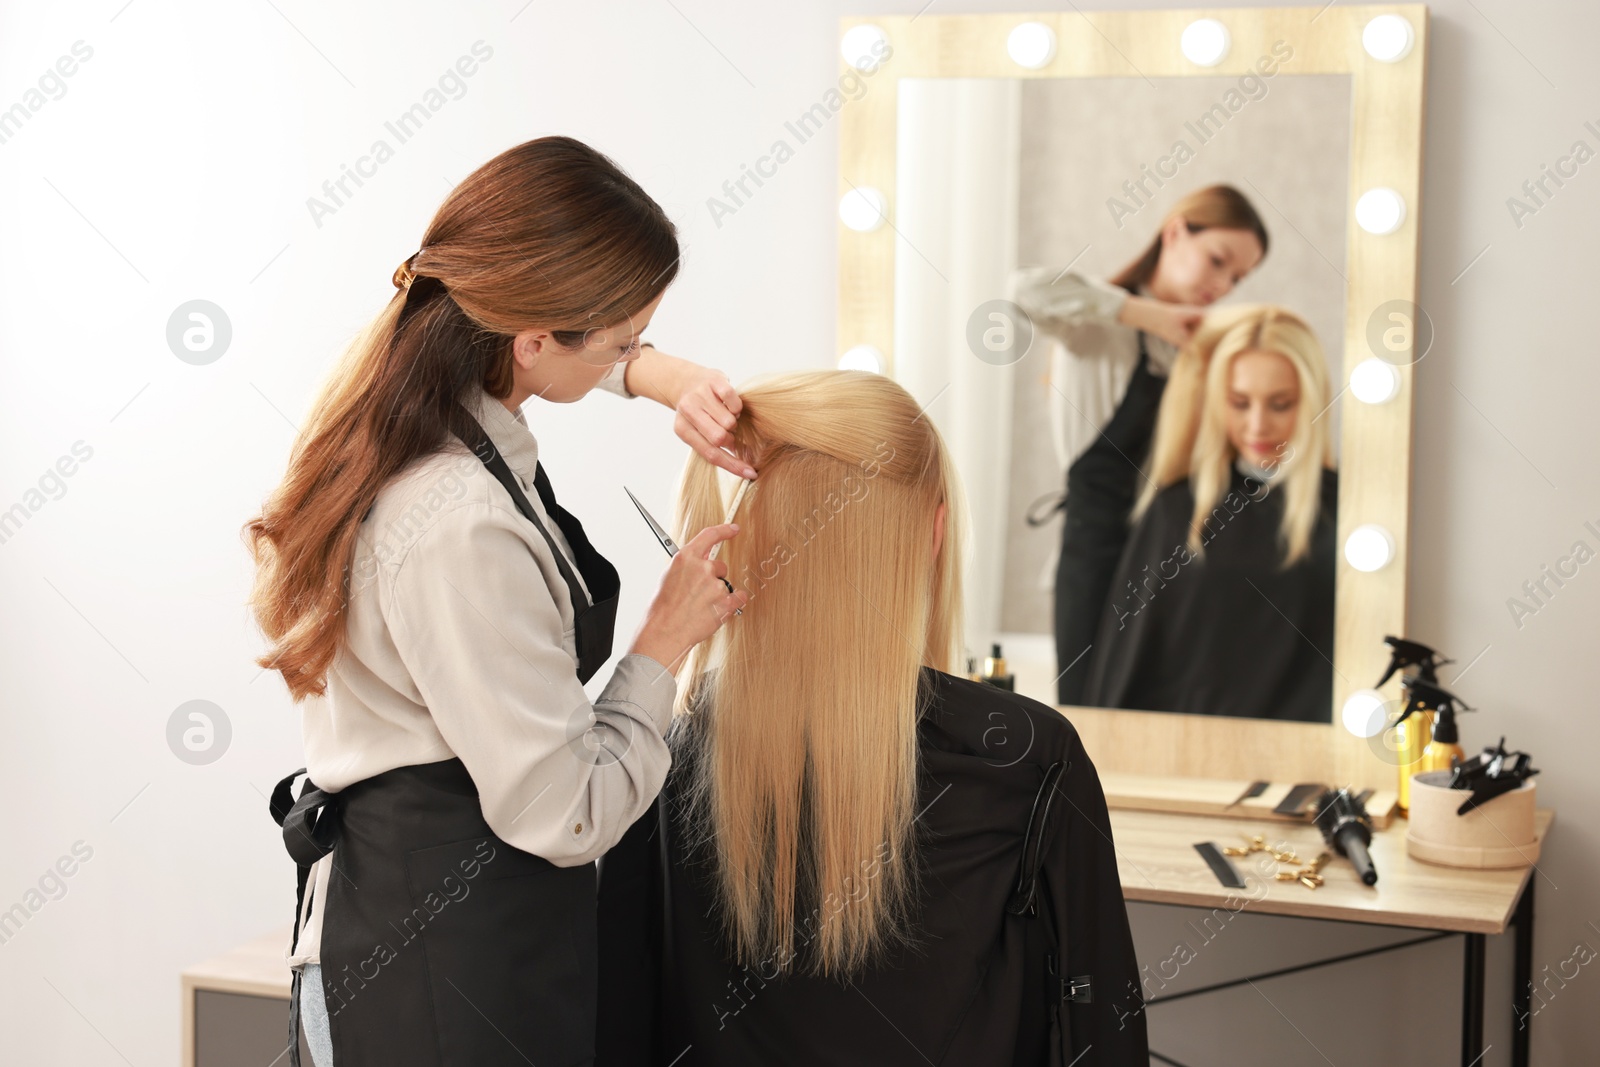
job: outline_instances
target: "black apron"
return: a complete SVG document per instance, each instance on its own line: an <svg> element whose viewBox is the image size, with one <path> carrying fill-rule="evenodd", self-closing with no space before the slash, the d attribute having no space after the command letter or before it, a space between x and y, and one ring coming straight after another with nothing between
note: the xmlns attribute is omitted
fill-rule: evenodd
<svg viewBox="0 0 1600 1067"><path fill-rule="evenodd" d="M1055 638L1058 667L1058 704L1080 704L1089 672L1086 652L1094 642L1116 568L1129 536L1128 522L1141 480L1141 468L1149 452L1159 406L1167 379L1151 372L1144 331L1138 331L1139 356L1123 398L1096 440L1080 455L1067 472L1061 549L1055 584Z"/></svg>
<svg viewBox="0 0 1600 1067"><path fill-rule="evenodd" d="M298 869L296 923L311 865L332 850L334 857L324 907L320 960L335 1067L506 1067L587 1065L593 1061L597 1005L596 871L593 863L564 868L505 843L484 821L476 787L460 759L396 768L328 794L307 779L296 801L291 798L295 771L276 785L270 807ZM535 486L546 510L567 539L594 602L588 602L568 563L492 443L475 420L461 411L459 435L507 489L520 512L537 526L550 546L574 604L579 681L587 682L610 656L620 583L615 568L591 546L579 521L558 504L541 465L536 465ZM299 1067L299 969L290 989L290 1066Z"/></svg>

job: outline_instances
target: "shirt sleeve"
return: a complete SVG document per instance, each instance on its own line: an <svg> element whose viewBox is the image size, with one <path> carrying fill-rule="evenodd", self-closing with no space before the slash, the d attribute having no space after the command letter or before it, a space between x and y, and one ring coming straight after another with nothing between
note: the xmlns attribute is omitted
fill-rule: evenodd
<svg viewBox="0 0 1600 1067"><path fill-rule="evenodd" d="M563 642L563 619L545 576L556 571L547 545L535 548L536 531L516 513L488 502L475 502L441 515L398 564L385 612L401 658L447 745L462 761L478 789L485 819L496 834L512 845L562 866L575 866L598 858L647 809L661 788L671 759L663 737L671 719L677 681L661 664L642 654L623 655L599 697L590 703Z"/></svg>
<svg viewBox="0 0 1600 1067"><path fill-rule="evenodd" d="M609 371L597 384L598 387L626 399L633 399L637 394L628 391L625 378L627 361L618 360Z"/></svg>
<svg viewBox="0 0 1600 1067"><path fill-rule="evenodd" d="M1013 299L1030 318L1036 328L1059 335L1088 322L1115 323L1129 294L1120 286L1074 271L1063 271L1049 267L1031 267L1015 271L1012 280Z"/></svg>

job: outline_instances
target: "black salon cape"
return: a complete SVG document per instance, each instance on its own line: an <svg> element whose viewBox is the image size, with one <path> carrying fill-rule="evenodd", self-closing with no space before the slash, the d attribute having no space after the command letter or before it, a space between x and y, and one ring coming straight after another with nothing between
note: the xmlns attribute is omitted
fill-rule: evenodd
<svg viewBox="0 0 1600 1067"><path fill-rule="evenodd" d="M921 772L917 823L922 890L917 907L918 950L895 952L850 982L806 976L774 977L774 968L733 966L722 949L707 865L687 855L680 792L688 770L677 762L656 805L600 863L601 983L597 1067L748 1065L854 1065L882 1067L1045 1065L1147 1065L1147 1038L1137 969L1102 787L1075 730L1058 711L1038 701L924 667L921 682L931 702L919 725ZM1045 945L1043 917L1006 914L1021 866L1021 845L1047 766L1064 762L1044 839L1040 893L1047 894L1059 929L1054 945ZM1059 952L1064 976L1091 976L1090 1001L1060 1007L1070 1033L1053 1039L1049 1014L1061 1001L1061 982L1046 977L1045 951Z"/></svg>
<svg viewBox="0 0 1600 1067"><path fill-rule="evenodd" d="M1121 558L1091 657L1084 703L1094 706L1320 722L1330 721L1332 703L1337 474L1323 471L1319 512L1307 557L1285 570L1279 538L1283 496L1234 469L1229 490L1205 530L1203 556L1191 557L1185 544L1195 502L1187 479L1160 492L1137 525Z"/></svg>

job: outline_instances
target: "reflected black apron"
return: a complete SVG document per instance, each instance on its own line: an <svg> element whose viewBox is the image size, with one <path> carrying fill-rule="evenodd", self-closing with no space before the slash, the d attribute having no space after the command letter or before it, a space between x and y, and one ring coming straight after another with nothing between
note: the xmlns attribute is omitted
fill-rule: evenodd
<svg viewBox="0 0 1600 1067"><path fill-rule="evenodd" d="M1089 673L1086 652L1094 642L1118 562L1129 536L1128 522L1141 480L1141 469L1149 451L1159 406L1167 379L1151 372L1144 331L1138 331L1139 356L1126 391L1114 414L1095 440L1068 469L1064 501L1065 517L1055 588L1055 635L1058 669L1062 672L1057 682L1059 704L1080 704Z"/></svg>
<svg viewBox="0 0 1600 1067"><path fill-rule="evenodd" d="M329 794L307 779L297 800L291 797L296 771L277 783L270 806L298 869L297 922L311 865L333 850L320 955L335 1067L506 1067L583 1065L593 1061L597 1005L596 871L593 864L563 868L505 843L483 819L477 789L459 758L390 770ZM620 583L615 568L592 547L577 519L558 505L542 467L536 464L535 486L547 512L564 534L594 602L588 602L569 565L490 439L463 411L459 434L510 493L519 510L548 541L575 606L578 680L586 683L610 656ZM300 971L295 971L290 1004L290 1065L298 1067Z"/></svg>

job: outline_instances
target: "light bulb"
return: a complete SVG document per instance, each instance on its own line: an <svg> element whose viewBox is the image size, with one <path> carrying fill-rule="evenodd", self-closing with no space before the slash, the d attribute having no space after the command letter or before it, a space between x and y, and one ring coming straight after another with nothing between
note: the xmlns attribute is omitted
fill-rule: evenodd
<svg viewBox="0 0 1600 1067"><path fill-rule="evenodd" d="M1055 34L1051 28L1039 22L1026 22L1018 25L1008 35L1006 48L1010 58L1019 65L1028 69L1039 69L1049 64L1055 55L1056 45Z"/></svg>
<svg viewBox="0 0 1600 1067"><path fill-rule="evenodd" d="M1342 707L1342 720L1345 727L1351 734L1363 738L1372 738L1383 732L1386 726L1385 698L1379 691L1372 689L1361 689L1350 694Z"/></svg>
<svg viewBox="0 0 1600 1067"><path fill-rule="evenodd" d="M1396 190L1384 187L1369 189L1358 200L1355 211L1358 224L1364 231L1377 235L1393 234L1404 223L1406 215L1405 200Z"/></svg>
<svg viewBox="0 0 1600 1067"><path fill-rule="evenodd" d="M1351 392L1362 402L1375 405L1385 403L1396 396L1400 387L1400 377L1396 367L1382 359L1373 357L1360 362L1352 369L1349 380Z"/></svg>
<svg viewBox="0 0 1600 1067"><path fill-rule="evenodd" d="M1393 537L1384 527L1374 524L1364 524L1354 529L1346 540L1344 550L1346 560L1357 570L1364 572L1374 572L1384 567L1394 558L1396 547Z"/></svg>
<svg viewBox="0 0 1600 1067"><path fill-rule="evenodd" d="M841 40L841 53L846 61L855 69L866 72L874 71L881 61L880 56L886 54L888 38L886 32L876 25L865 24L855 26L846 31Z"/></svg>
<svg viewBox="0 0 1600 1067"><path fill-rule="evenodd" d="M881 374L883 366L882 354L876 347L869 344L861 344L852 347L843 353L837 361L837 368L848 370L863 370Z"/></svg>
<svg viewBox="0 0 1600 1067"><path fill-rule="evenodd" d="M839 215L842 222L851 229L860 232L867 232L879 228L886 220L886 199L880 191L873 187L863 186L854 188L842 196L839 205Z"/></svg>
<svg viewBox="0 0 1600 1067"><path fill-rule="evenodd" d="M1183 31L1180 41L1180 48L1185 57L1198 66L1211 67L1218 65L1228 54L1231 44L1230 34L1225 25L1216 19L1204 18L1190 23Z"/></svg>
<svg viewBox="0 0 1600 1067"><path fill-rule="evenodd" d="M1412 50L1415 43L1415 33L1408 20L1397 14L1382 14L1369 21L1364 28L1362 36L1363 47L1368 54L1380 62L1393 63L1406 57Z"/></svg>

